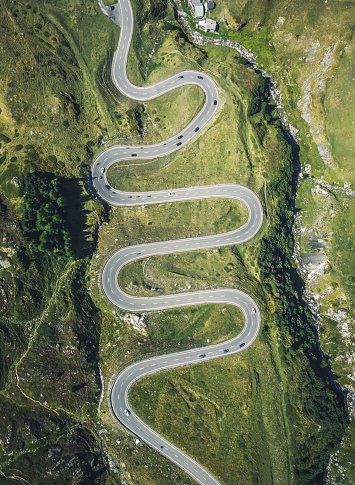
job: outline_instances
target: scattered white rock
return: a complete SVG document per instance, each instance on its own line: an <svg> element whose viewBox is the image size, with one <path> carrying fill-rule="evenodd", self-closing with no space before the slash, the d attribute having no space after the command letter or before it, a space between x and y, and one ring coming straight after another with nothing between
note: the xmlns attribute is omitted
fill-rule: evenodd
<svg viewBox="0 0 355 485"><path fill-rule="evenodd" d="M145 332L146 330L146 315L144 314L124 313L126 314L121 314L119 315L122 320L130 325L136 330L140 332Z"/></svg>

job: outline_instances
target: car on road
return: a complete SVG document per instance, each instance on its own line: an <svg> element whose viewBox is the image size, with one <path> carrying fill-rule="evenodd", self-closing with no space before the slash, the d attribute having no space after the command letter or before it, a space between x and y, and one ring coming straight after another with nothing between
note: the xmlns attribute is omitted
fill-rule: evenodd
<svg viewBox="0 0 355 485"><path fill-rule="evenodd" d="M132 198L132 196L128 196L128 198Z"/></svg>
<svg viewBox="0 0 355 485"><path fill-rule="evenodd" d="M97 165L98 167L100 164L100 162L98 162Z"/></svg>
<svg viewBox="0 0 355 485"><path fill-rule="evenodd" d="M167 194L170 195L168 196L175 195L175 192L171 192Z"/></svg>
<svg viewBox="0 0 355 485"><path fill-rule="evenodd" d="M181 136L178 136L178 140L182 139L183 137L183 135L179 135Z"/></svg>
<svg viewBox="0 0 355 485"><path fill-rule="evenodd" d="M132 153L131 156L134 157L138 155L136 153Z"/></svg>
<svg viewBox="0 0 355 485"><path fill-rule="evenodd" d="M182 142L179 142L175 145L177 146L181 146L182 144Z"/></svg>
<svg viewBox="0 0 355 485"><path fill-rule="evenodd" d="M229 349L224 349L223 351L224 353L228 353L229 351Z"/></svg>
<svg viewBox="0 0 355 485"><path fill-rule="evenodd" d="M245 346L245 343L242 343L238 346L241 348Z"/></svg>
<svg viewBox="0 0 355 485"><path fill-rule="evenodd" d="M203 79L203 77L201 76L197 76L198 79Z"/></svg>
<svg viewBox="0 0 355 485"><path fill-rule="evenodd" d="M206 354L203 354L199 355L199 358L205 358L206 356Z"/></svg>
<svg viewBox="0 0 355 485"><path fill-rule="evenodd" d="M101 173L104 173L105 172L105 168L104 167L101 169Z"/></svg>
<svg viewBox="0 0 355 485"><path fill-rule="evenodd" d="M100 175L100 179L103 179L102 175L101 177Z"/></svg>
<svg viewBox="0 0 355 485"><path fill-rule="evenodd" d="M127 409L125 409L124 414L125 412L126 416L130 416L131 412Z"/></svg>
<svg viewBox="0 0 355 485"><path fill-rule="evenodd" d="M252 308L252 313L255 314L256 314L256 309L254 308Z"/></svg>
<svg viewBox="0 0 355 485"><path fill-rule="evenodd" d="M147 197L151 197L151 195L147 195Z"/></svg>
<svg viewBox="0 0 355 485"><path fill-rule="evenodd" d="M199 131L199 127L196 127L194 131L197 132Z"/></svg>
<svg viewBox="0 0 355 485"><path fill-rule="evenodd" d="M181 75L177 77L179 78L177 79L183 79L185 77Z"/></svg>
<svg viewBox="0 0 355 485"><path fill-rule="evenodd" d="M137 255L141 255L141 252L137 252Z"/></svg>
<svg viewBox="0 0 355 485"><path fill-rule="evenodd" d="M160 448L163 449L165 447L161 445Z"/></svg>
<svg viewBox="0 0 355 485"><path fill-rule="evenodd" d="M217 105L217 100L214 100L214 103L212 104Z"/></svg>

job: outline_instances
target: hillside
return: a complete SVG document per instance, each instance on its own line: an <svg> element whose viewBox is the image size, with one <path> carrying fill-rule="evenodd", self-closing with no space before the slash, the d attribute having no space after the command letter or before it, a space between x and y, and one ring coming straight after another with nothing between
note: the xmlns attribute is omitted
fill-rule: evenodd
<svg viewBox="0 0 355 485"><path fill-rule="evenodd" d="M221 22L220 34L236 41L249 48L256 56L258 64L278 83L286 113L290 122L298 131L296 137L299 148L299 158L301 170L295 206L297 213L294 232L297 244L295 257L305 283L305 298L316 317L322 347L340 384L347 395L349 409L353 412L354 402L354 364L352 356L354 345L354 313L351 303L354 298L354 262L352 242L354 238L354 174L353 165L355 145L355 110L352 101L355 93L354 76L354 4L350 2L327 1L323 2L268 2L261 1L233 2L222 0L211 13L211 17ZM355 478L355 470L350 458L353 453L354 427L351 423L339 452L334 458L328 478L329 483L351 483Z"/></svg>
<svg viewBox="0 0 355 485"><path fill-rule="evenodd" d="M341 385L351 390L353 369L349 360L353 320L349 304L353 292L351 208L353 204L351 107L352 51L352 3L336 2L318 6L321 16L311 14L311 6L298 4L298 11L286 3L220 1L212 15L221 22L220 34L250 48L273 79L278 81L290 123L299 129L297 144L290 143L264 79L233 48L195 45L183 29L172 6L163 0L133 1L136 21L128 68L129 79L136 84L152 83L188 67L208 72L219 86L221 101L217 116L188 147L161 160L109 169L108 179L114 188L142 190L233 182L248 186L260 196L265 212L265 224L256 239L237 247L156 257L126 266L119 283L131 294L149 294L152 288L172 292L224 286L246 290L257 300L263 314L263 329L254 346L240 356L145 378L132 391L131 401L144 420L196 458L224 483L322 483L330 454L339 449L339 467L331 467L330 483L339 483L340 469L345 483L350 483L354 472L348 464L353 434L343 393L334 385L333 372ZM113 378L128 361L150 355L224 340L240 332L244 316L234 308L206 305L138 316L123 314L109 304L100 291L100 271L108 256L117 248L141 242L224 232L244 224L245 206L218 199L112 210L94 199L86 180L92 158L111 144L151 144L171 137L191 121L205 101L202 92L193 85L143 104L123 97L110 81L110 64L120 29L102 14L96 1L49 0L32 3L6 0L1 5L0 108L0 285L1 379L0 472L4 483L76 483L193 483L187 475L120 428L112 417L106 397ZM44 250L44 237L26 238L25 190L34 171L38 176L38 190L47 191L41 207L43 228L52 235L61 210L74 247L67 258L64 242L55 243L55 252ZM293 259L295 240L306 285L306 301L302 296L302 282ZM325 354L319 352L317 329L308 304L320 318L320 338ZM55 180L56 193L51 192L48 180ZM317 277L318 265L326 271Z"/></svg>

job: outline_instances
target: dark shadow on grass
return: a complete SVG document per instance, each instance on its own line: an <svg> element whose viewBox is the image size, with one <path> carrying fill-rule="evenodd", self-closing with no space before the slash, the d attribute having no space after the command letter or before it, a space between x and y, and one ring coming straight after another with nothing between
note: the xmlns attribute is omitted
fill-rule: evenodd
<svg viewBox="0 0 355 485"><path fill-rule="evenodd" d="M80 390L86 386L89 383L86 382L82 383L78 385L73 386L70 388L70 392L73 393L74 393Z"/></svg>
<svg viewBox="0 0 355 485"><path fill-rule="evenodd" d="M96 237L92 240L88 241L87 234L88 227L87 222L87 216L90 211L84 209L84 205L90 198L89 196L83 193L83 188L80 183L82 179L76 178L71 179L65 178L60 178L63 196L65 203L66 222L72 238L72 243L75 259L81 259L90 256L94 249L96 242Z"/></svg>

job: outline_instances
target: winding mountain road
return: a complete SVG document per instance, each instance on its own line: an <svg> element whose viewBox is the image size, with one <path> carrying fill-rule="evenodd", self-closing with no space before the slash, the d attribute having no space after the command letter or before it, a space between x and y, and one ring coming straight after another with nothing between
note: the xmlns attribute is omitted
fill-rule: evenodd
<svg viewBox="0 0 355 485"><path fill-rule="evenodd" d="M210 76L196 71L184 71L156 84L142 87L133 86L126 77L126 64L133 31L133 14L130 0L120 0L121 33L118 46L112 65L112 78L117 88L125 95L136 100L147 101L186 84L196 84L205 91L205 105L195 119L177 135L162 143L146 146L114 146L105 150L94 160L91 170L92 185L99 196L111 205L118 206L132 206L208 198L226 198L239 200L246 204L249 214L248 221L242 227L230 232L206 237L190 238L137 245L123 248L114 253L105 264L101 277L102 290L112 304L126 311L132 312L151 311L205 303L222 303L235 305L243 311L245 318L244 330L236 337L226 342L202 348L154 357L131 364L117 376L111 389L110 398L112 411L119 422L138 437L182 468L199 483L205 485L219 485L219 482L198 463L159 435L142 421L129 407L128 396L129 389L136 380L155 372L189 364L197 363L240 352L250 346L258 335L261 322L260 312L254 300L244 292L233 289L208 290L153 297L137 297L126 294L118 285L118 274L122 267L132 261L154 255L164 254L234 245L250 240L259 230L263 221L263 210L258 197L249 189L240 185L228 184L146 192L142 193L119 191L109 186L106 177L107 170L113 163L135 159L150 159L164 156L181 148L192 140L212 118L218 108L218 88Z"/></svg>

